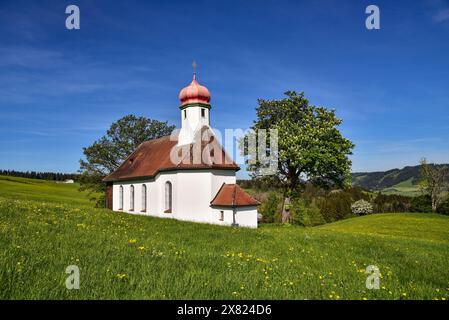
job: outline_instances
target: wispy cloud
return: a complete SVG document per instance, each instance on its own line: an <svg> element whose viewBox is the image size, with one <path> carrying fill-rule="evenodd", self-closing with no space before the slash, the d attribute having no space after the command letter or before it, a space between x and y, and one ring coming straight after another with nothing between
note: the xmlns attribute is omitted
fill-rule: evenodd
<svg viewBox="0 0 449 320"><path fill-rule="evenodd" d="M434 15L434 21L438 23L440 23L449 22L449 8L445 8L447 9L442 9Z"/></svg>
<svg viewBox="0 0 449 320"><path fill-rule="evenodd" d="M99 62L93 57L88 54L71 54L66 51L41 48L36 46L3 46L0 50L0 94L2 98L2 104L24 104L44 101L48 103L48 99L57 97L67 99L73 94L78 98L82 95L88 95L97 94L92 98L96 101L103 99L102 93L108 93L107 100L122 100L121 95L124 91L151 92L161 92L170 88L156 79L149 78L146 73L149 71L140 69L140 65L117 65L112 62Z"/></svg>
<svg viewBox="0 0 449 320"><path fill-rule="evenodd" d="M52 50L35 48L27 46L28 47L18 46L0 47L0 67L23 67L35 69L46 68L54 66L58 66L64 61L62 60L63 56L62 53L57 51Z"/></svg>

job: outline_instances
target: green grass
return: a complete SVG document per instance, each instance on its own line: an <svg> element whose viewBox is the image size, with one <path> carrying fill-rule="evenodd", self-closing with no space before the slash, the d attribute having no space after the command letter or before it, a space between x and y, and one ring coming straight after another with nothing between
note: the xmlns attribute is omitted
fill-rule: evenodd
<svg viewBox="0 0 449 320"><path fill-rule="evenodd" d="M91 203L87 198L86 193L81 193L78 191L79 187L78 183L70 184L59 183L51 181L5 176L0 175L0 196L14 199L43 201L47 202L66 203L85 205L89 205Z"/></svg>
<svg viewBox="0 0 449 320"><path fill-rule="evenodd" d="M449 299L449 217L431 214L383 214L354 218L314 228L304 228L292 226L265 225L256 230L238 229L132 215L91 208L81 194L73 193L63 185L53 185L64 189L59 204L55 193L42 195L46 201L24 200L11 191L5 191L4 187L14 185L14 180L0 185L0 299L254 299ZM364 271L367 265L377 265L381 271L380 290L368 290L365 286L366 275ZM80 290L65 289L65 268L71 264L80 267ZM45 190L41 188L34 196Z"/></svg>
<svg viewBox="0 0 449 320"><path fill-rule="evenodd" d="M412 182L413 178L409 178L411 179L406 180L391 187L383 189L382 193L387 195L392 194L402 195L407 196L418 196L422 193L418 185L416 185L412 184Z"/></svg>

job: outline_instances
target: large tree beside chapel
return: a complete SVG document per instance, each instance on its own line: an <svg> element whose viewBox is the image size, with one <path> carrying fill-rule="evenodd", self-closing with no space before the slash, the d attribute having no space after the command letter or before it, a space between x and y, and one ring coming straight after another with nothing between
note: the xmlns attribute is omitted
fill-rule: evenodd
<svg viewBox="0 0 449 320"><path fill-rule="evenodd" d="M277 129L278 135L278 160L276 173L268 177L263 175L263 168L267 166L263 159L248 163L247 168L252 177L270 179L284 187L287 196L300 192L302 187L307 183L325 187L341 187L350 182L350 174L351 162L349 158L355 145L349 139L345 138L338 128L343 121L336 116L335 110L311 105L302 92L286 91L285 98L278 100L258 99L257 116L252 128L256 133L262 129Z"/></svg>

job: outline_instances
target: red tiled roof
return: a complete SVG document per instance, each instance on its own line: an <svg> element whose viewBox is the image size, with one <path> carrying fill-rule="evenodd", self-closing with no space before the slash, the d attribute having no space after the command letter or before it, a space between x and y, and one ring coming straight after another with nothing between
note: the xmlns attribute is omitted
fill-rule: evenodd
<svg viewBox="0 0 449 320"><path fill-rule="evenodd" d="M177 146L177 138L172 139L168 136L144 142L112 173L102 180L105 182L129 180L139 178L150 178L155 176L159 172L164 171L198 169L225 169L238 171L240 168L226 153L220 144L213 135L209 135L210 140L184 146ZM171 153L176 155L174 161L171 160ZM200 132L210 129L204 128Z"/></svg>
<svg viewBox="0 0 449 320"><path fill-rule="evenodd" d="M260 204L260 202L256 200L246 193L239 185L235 184L223 184L219 191L211 202L211 206L229 206L233 207L244 206L256 206Z"/></svg>

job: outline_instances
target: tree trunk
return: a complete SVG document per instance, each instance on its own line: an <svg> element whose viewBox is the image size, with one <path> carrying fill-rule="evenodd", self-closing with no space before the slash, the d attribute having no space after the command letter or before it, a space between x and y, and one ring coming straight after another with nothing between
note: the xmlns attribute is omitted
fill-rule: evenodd
<svg viewBox="0 0 449 320"><path fill-rule="evenodd" d="M284 199L282 209L282 214L281 218L282 223L288 223L290 220L290 215L289 210L286 210L286 206L289 205L290 205L290 198L286 196Z"/></svg>
<svg viewBox="0 0 449 320"><path fill-rule="evenodd" d="M433 194L431 196L432 207L432 211L435 212L437 211L438 204L437 201L438 203L437 195Z"/></svg>

